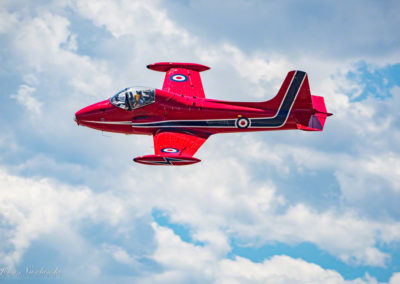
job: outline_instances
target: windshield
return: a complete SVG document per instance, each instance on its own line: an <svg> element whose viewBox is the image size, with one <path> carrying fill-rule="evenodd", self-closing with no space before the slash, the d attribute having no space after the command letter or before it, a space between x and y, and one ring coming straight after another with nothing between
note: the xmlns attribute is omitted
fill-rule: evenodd
<svg viewBox="0 0 400 284"><path fill-rule="evenodd" d="M111 98L110 101L113 105L121 108L127 110L131 110L136 109L155 102L155 89L143 87L131 87L123 90L118 93Z"/></svg>

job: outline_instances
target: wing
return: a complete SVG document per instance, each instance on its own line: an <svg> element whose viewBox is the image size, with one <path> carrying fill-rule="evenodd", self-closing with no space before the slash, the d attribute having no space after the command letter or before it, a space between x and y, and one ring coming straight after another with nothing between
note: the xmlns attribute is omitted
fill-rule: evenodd
<svg viewBox="0 0 400 284"><path fill-rule="evenodd" d="M168 92L176 93L188 96L195 96L200 98L204 98L205 96L200 75L200 72L204 71L209 69L209 67L203 65L191 63L172 63L162 62L153 64L147 66L148 68L153 70L162 72L166 72L163 87L162 89Z"/></svg>
<svg viewBox="0 0 400 284"><path fill-rule="evenodd" d="M178 156L192 157L202 145L208 137L201 137L194 135L190 133L182 132L176 132L167 131L161 132L153 136L155 155L165 156L169 155Z"/></svg>
<svg viewBox="0 0 400 284"><path fill-rule="evenodd" d="M135 162L148 165L160 165L177 166L188 165L200 162L201 161L193 156L196 152L206 140L208 136L204 137L200 137L190 133L182 132L167 131L165 132L159 132L153 136L155 152L155 155L148 155L134 158Z"/></svg>

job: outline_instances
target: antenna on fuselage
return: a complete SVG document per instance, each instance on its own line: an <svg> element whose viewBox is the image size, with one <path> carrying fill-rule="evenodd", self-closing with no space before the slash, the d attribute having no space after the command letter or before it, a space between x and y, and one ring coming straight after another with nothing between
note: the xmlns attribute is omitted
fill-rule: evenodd
<svg viewBox="0 0 400 284"><path fill-rule="evenodd" d="M111 138L111 136L106 135L105 136L104 131L101 131L103 137Z"/></svg>

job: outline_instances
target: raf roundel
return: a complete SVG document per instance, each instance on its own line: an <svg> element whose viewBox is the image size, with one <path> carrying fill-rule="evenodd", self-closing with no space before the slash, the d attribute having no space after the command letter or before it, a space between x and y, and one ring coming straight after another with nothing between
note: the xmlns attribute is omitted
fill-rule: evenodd
<svg viewBox="0 0 400 284"><path fill-rule="evenodd" d="M240 117L242 118L237 119L236 124L237 127L241 129L245 129L245 128L249 127L250 122L248 118L244 117Z"/></svg>
<svg viewBox="0 0 400 284"><path fill-rule="evenodd" d="M178 153L179 151L178 149L172 148L164 148L160 151L166 153Z"/></svg>
<svg viewBox="0 0 400 284"><path fill-rule="evenodd" d="M188 77L184 75L180 74L176 74L174 75L173 75L169 78L173 81L178 82L184 82L188 80Z"/></svg>

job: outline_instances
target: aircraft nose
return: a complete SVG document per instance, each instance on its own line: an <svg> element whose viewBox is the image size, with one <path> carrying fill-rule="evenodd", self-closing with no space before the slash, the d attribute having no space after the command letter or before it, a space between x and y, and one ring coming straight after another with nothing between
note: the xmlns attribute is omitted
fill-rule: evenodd
<svg viewBox="0 0 400 284"><path fill-rule="evenodd" d="M111 106L111 104L108 99L100 102L88 106L83 108L75 113L75 117L74 119L78 125L82 125L86 126L88 122L95 121L99 121L102 117L103 119L105 114L105 110L109 110Z"/></svg>
<svg viewBox="0 0 400 284"><path fill-rule="evenodd" d="M84 117L85 111L86 110L82 109L76 112L74 117L74 121L79 125L82 118L83 115Z"/></svg>
<svg viewBox="0 0 400 284"><path fill-rule="evenodd" d="M76 113L73 119L77 124L78 126L79 124L79 120L77 116L76 117Z"/></svg>
<svg viewBox="0 0 400 284"><path fill-rule="evenodd" d="M83 108L75 113L75 117L74 118L75 122L79 125L85 125L85 123L87 120L91 120L96 116L97 112L97 111L93 106L89 106L84 108Z"/></svg>

